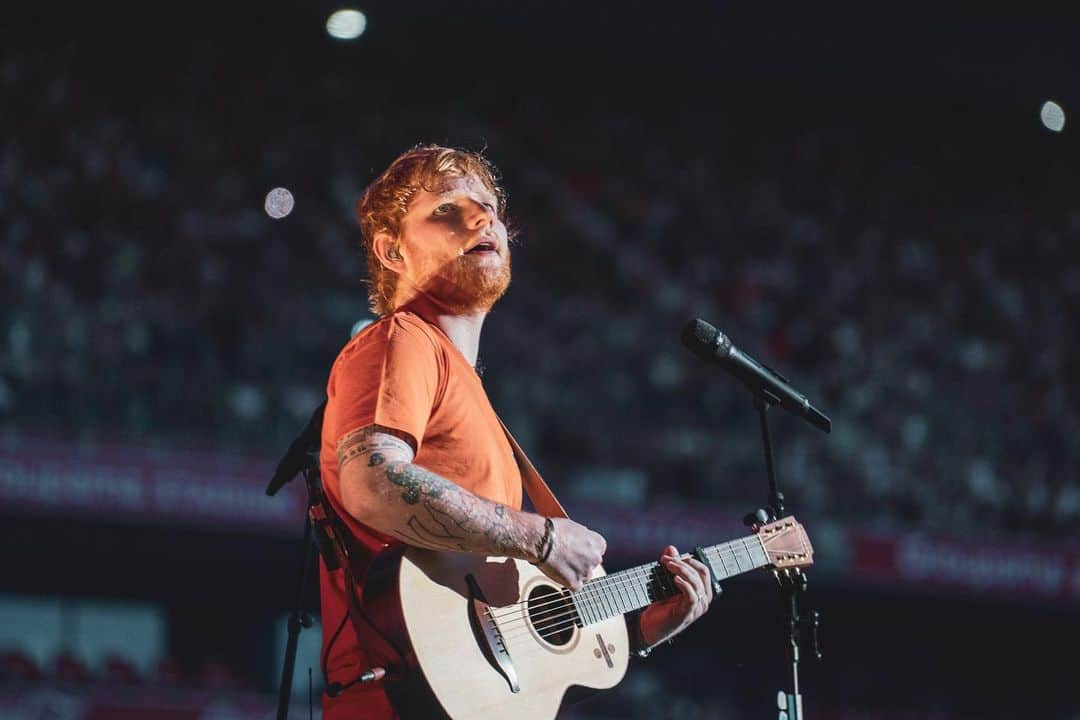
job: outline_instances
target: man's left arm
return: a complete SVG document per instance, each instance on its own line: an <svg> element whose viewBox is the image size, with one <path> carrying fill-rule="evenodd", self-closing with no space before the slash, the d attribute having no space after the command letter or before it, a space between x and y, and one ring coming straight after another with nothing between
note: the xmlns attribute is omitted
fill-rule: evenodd
<svg viewBox="0 0 1080 720"><path fill-rule="evenodd" d="M710 570L694 557L682 558L675 546L667 546L661 555L660 562L671 574L681 593L648 606L637 617L637 652L647 654L655 646L672 638L698 619L707 611L713 599L713 592Z"/></svg>

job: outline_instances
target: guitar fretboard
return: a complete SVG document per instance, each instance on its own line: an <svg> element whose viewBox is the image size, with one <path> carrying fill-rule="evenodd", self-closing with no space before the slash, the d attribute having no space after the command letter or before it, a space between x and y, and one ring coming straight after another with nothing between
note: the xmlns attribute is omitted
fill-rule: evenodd
<svg viewBox="0 0 1080 720"><path fill-rule="evenodd" d="M587 625L643 608L654 602L673 596L681 592L670 573L658 562L641 565L591 580L580 589L568 594L583 625ZM704 554L717 579L721 580L768 565L769 559L760 538L755 535L703 548Z"/></svg>

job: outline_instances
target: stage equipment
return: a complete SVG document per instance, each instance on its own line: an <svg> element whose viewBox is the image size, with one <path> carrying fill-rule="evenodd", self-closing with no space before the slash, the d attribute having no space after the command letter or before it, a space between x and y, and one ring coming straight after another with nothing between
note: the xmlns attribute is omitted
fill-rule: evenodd
<svg viewBox="0 0 1080 720"><path fill-rule="evenodd" d="M691 352L701 358L718 364L742 382L757 397L761 397L770 404L777 404L827 433L831 431L831 421L809 403L806 397L794 389L786 378L735 347L729 338L712 325L700 319L694 319L687 323L681 335L682 342Z"/></svg>
<svg viewBox="0 0 1080 720"><path fill-rule="evenodd" d="M744 521L752 530L785 517L784 496L777 485L767 413L770 406L777 404L827 433L831 431L831 420L819 411L780 374L737 349L729 338L712 325L700 319L692 319L685 324L681 336L682 343L698 357L718 364L742 382L752 394L754 405L759 415L769 490L767 504L744 517ZM811 647L816 660L822 657L818 641L820 614L813 610L805 617L798 614L798 596L806 591L808 579L800 567L773 570L782 592L784 602L790 689L777 692L778 720L804 720L799 678L800 649L802 630L808 630L811 635Z"/></svg>
<svg viewBox="0 0 1080 720"><path fill-rule="evenodd" d="M323 493L319 464L322 425L326 401L316 408L305 427L279 462L274 475L267 487L266 494L272 496L299 473L304 475L308 496L303 538L302 563L296 605L288 620L288 639L280 682L277 720L287 720L298 643L301 630L313 626L312 616L304 610L309 570L312 557L312 541L330 572L341 569L346 572L347 587L354 585L345 545L335 540L336 531L332 512ZM329 683L325 692L332 696L353 685L381 680L385 675L384 668L370 668L348 683ZM354 615L351 602L349 615Z"/></svg>

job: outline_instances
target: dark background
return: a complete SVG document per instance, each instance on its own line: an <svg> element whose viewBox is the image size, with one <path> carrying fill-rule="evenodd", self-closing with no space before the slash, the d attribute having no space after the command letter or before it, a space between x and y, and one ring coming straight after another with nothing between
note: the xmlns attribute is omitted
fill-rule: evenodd
<svg viewBox="0 0 1080 720"><path fill-rule="evenodd" d="M574 515L590 524L589 508L614 505L651 524L656 506L717 517L718 538L766 497L758 428L749 399L731 378L688 355L677 342L684 321L701 316L788 377L834 420L831 436L775 411L772 422L781 487L819 550L806 604L822 610L824 662L803 666L808 717L1077 718L1072 660L1079 592L1052 597L974 585L868 579L827 536L946 537L971 548L1032 548L1077 566L1080 507L1076 322L1080 293L1076 67L1080 11L1061 7L924 6L841 3L379 3L367 8L368 32L351 43L326 37L327 3L235 3L136 8L19 4L0 27L0 432L6 459L49 479L46 461L111 447L115 464L146 450L225 458L259 487L319 401L330 364L356 322L369 317L352 202L389 160L418 141L482 149L502 171L519 233L512 290L487 321L481 354L488 394ZM4 710L33 717L64 705L73 717L159 717L185 706L190 717L252 717L273 709L285 616L296 595L302 515L293 533L3 501ZM772 695L785 684L780 596L765 576L732 580L706 620L632 671L618 690L565 712L568 717L772 717ZM121 618L130 611L152 617L158 639L140 658ZM643 542L614 546L607 567L640 563L660 549ZM297 209L275 222L261 208L267 191L289 187ZM1064 132L1043 128L1038 109L1051 98L1066 110ZM91 643L80 638L113 607L118 629ZM56 604L59 618L39 626L18 619ZM298 667L298 703L304 694L309 653Z"/></svg>

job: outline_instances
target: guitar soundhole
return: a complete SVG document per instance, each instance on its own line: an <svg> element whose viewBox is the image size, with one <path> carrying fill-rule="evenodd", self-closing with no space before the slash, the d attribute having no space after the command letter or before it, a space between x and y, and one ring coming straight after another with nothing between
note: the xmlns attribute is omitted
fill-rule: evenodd
<svg viewBox="0 0 1080 720"><path fill-rule="evenodd" d="M538 585L531 590L528 599L528 609L529 617L535 631L547 642L557 646L565 645L572 639L574 628L577 623L577 613L567 595L553 587L545 585Z"/></svg>

